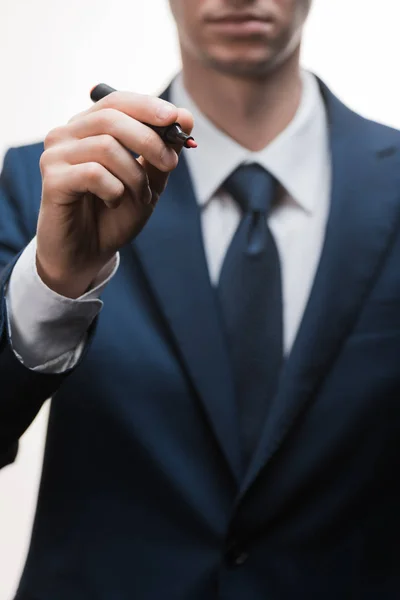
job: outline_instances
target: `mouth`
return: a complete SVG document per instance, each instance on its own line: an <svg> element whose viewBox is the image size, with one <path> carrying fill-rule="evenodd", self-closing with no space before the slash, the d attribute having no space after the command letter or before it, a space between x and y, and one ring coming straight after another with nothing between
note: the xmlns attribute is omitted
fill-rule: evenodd
<svg viewBox="0 0 400 600"><path fill-rule="evenodd" d="M233 37L245 37L257 35L264 35L270 30L273 23L270 17L259 16L249 13L236 13L205 19L208 26L222 34Z"/></svg>

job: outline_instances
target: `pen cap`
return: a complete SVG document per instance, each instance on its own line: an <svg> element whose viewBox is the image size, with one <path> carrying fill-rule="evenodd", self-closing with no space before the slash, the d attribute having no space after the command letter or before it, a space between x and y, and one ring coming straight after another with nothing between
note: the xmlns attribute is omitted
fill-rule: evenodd
<svg viewBox="0 0 400 600"><path fill-rule="evenodd" d="M92 101L96 102L113 92L117 90L108 85L103 83L100 83L92 88L90 95Z"/></svg>

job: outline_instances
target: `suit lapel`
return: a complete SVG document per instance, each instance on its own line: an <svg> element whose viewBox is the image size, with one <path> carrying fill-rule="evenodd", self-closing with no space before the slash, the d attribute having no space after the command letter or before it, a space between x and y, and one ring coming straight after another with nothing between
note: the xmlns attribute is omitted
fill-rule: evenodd
<svg viewBox="0 0 400 600"><path fill-rule="evenodd" d="M282 374L279 390L266 423L260 443L242 485L241 494L245 493L261 470L278 450L299 415L314 399L319 387L334 361L344 340L348 334L375 279L393 235L399 225L400 165L399 149L390 145L382 135L382 144L372 147L371 139L377 145L376 130L371 132L371 125L342 105L321 82L321 86L326 102L330 124L333 177L331 205L323 250L310 296L297 337Z"/></svg>
<svg viewBox="0 0 400 600"><path fill-rule="evenodd" d="M134 245L148 280L171 332L179 355L203 406L208 420L229 465L238 482L240 474L240 459L232 373L219 320L215 294L210 282L203 244L199 211L185 161L182 156L177 169L171 174L167 187L147 225L135 241Z"/></svg>

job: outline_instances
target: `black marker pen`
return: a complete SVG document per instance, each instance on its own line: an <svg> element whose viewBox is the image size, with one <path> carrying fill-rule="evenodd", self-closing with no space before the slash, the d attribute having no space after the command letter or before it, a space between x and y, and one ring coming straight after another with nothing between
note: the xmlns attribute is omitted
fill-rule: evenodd
<svg viewBox="0 0 400 600"><path fill-rule="evenodd" d="M187 148L196 148L197 144L192 136L185 134L178 122L164 127L155 126L147 123L143 123L157 133L166 144L182 144ZM92 88L90 95L91 98L95 103L116 90L107 84L101 83Z"/></svg>

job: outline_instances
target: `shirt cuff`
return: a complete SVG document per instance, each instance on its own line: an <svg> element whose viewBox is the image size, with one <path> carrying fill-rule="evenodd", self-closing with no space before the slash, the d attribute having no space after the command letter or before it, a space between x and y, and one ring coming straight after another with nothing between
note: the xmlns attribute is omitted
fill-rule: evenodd
<svg viewBox="0 0 400 600"><path fill-rule="evenodd" d="M120 261L118 253L100 270L90 289L83 295L76 299L66 298L53 291L41 280L36 267L36 236L21 255L12 272L6 293L6 302L10 337L13 350L21 362L28 368L42 372L58 373L74 366L79 359L85 346L86 334L92 322L104 306L100 298L101 294L116 272Z"/></svg>

